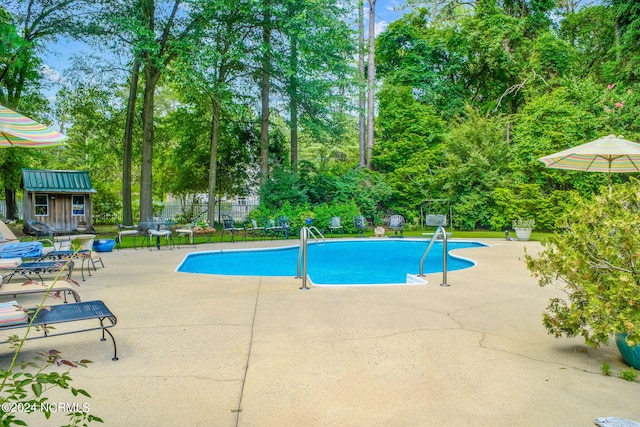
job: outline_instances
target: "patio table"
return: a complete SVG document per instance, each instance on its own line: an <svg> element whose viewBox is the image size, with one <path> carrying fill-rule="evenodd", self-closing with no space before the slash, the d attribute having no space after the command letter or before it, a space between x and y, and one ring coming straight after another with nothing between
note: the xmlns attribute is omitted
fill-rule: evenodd
<svg viewBox="0 0 640 427"><path fill-rule="evenodd" d="M148 230L154 228L159 232L162 227L168 227L170 228L177 224L177 222L171 221L145 221L139 223L139 228L144 229L146 234L145 239L148 237L150 240L150 236L148 236ZM156 246L159 251L160 249L160 233L156 233Z"/></svg>

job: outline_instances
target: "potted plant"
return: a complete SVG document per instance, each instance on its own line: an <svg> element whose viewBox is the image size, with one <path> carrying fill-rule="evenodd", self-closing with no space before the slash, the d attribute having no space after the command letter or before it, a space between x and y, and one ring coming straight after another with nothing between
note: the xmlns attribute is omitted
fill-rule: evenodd
<svg viewBox="0 0 640 427"><path fill-rule="evenodd" d="M535 221L532 219L523 219L519 218L514 220L512 224L514 231L515 229L517 240L528 241L532 231L535 225Z"/></svg>
<svg viewBox="0 0 640 427"><path fill-rule="evenodd" d="M564 290L565 298L552 298L543 316L543 323L549 333L557 337L583 336L587 345L596 348L600 345L607 344L614 336L624 358L629 365L640 368L640 360L632 359L640 356L640 273L637 257L640 252L640 228L637 223L640 212L640 181L632 178L629 183L612 186L591 199L575 197L573 206L561 220L562 230L543 243L543 250L535 257L525 252L525 259L528 269L538 278L540 287L553 284ZM631 346L628 352L625 346Z"/></svg>

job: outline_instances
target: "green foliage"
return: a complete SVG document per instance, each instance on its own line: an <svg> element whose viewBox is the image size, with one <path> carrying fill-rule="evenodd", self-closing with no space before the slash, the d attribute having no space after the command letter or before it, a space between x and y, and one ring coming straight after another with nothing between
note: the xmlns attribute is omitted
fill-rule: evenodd
<svg viewBox="0 0 640 427"><path fill-rule="evenodd" d="M286 202L294 206L307 203L308 199L304 188L298 177L298 175L280 168L275 170L270 178L261 189L260 196L261 203L268 209L275 210L281 208Z"/></svg>
<svg viewBox="0 0 640 427"><path fill-rule="evenodd" d="M505 122L500 118L488 118L482 115L475 109L468 107L464 118L460 119L448 136L440 154L434 160L433 169L428 173L424 173L416 183L416 187L423 190L422 199L441 198L451 200L454 208L454 226L464 230L472 230L478 227L488 227L495 208L492 195L495 189L508 185L509 163L512 156L511 149L504 136Z"/></svg>
<svg viewBox="0 0 640 427"><path fill-rule="evenodd" d="M619 372L618 377L627 381L634 382L638 379L638 374L634 368L630 367L629 369L623 370Z"/></svg>
<svg viewBox="0 0 640 427"><path fill-rule="evenodd" d="M496 207L495 212L491 218L492 229L499 230L509 229L515 219L532 219L537 223L539 229L550 230L555 230L558 218L562 216L570 204L570 198L567 192L556 191L549 195L542 193L540 186L536 184L523 184L505 188L496 188L494 194L494 198Z"/></svg>
<svg viewBox="0 0 640 427"><path fill-rule="evenodd" d="M629 183L614 185L611 189L603 188L603 193L591 199L577 198L575 206L568 210L562 221L562 232L554 234L548 241L543 243L544 248L537 257L525 253L527 268L538 278L540 287L557 282L566 294L566 299L552 298L543 316L543 324L551 335L571 337L581 335L587 344L595 348L602 344L607 344L612 334L627 333L630 345L640 342L640 274L637 267L640 250L640 232L637 219L640 212L640 194L638 190L639 180L631 179Z"/></svg>
<svg viewBox="0 0 640 427"><path fill-rule="evenodd" d="M118 192L112 190L101 181L94 181L94 188L96 188L97 193L92 198L92 212L94 224L114 224L116 219L120 219L122 210L122 203L121 198Z"/></svg>
<svg viewBox="0 0 640 427"><path fill-rule="evenodd" d="M346 233L356 233L353 222L353 216L360 215L360 211L354 201L350 201L343 203L337 203L316 205L313 209L314 217L313 225L315 226L324 232L327 230L330 223L330 218L335 216L341 218L341 225L343 226Z"/></svg>
<svg viewBox="0 0 640 427"><path fill-rule="evenodd" d="M603 362L602 367L601 365L601 370L604 376L611 376L612 372L611 371L611 367L607 362Z"/></svg>

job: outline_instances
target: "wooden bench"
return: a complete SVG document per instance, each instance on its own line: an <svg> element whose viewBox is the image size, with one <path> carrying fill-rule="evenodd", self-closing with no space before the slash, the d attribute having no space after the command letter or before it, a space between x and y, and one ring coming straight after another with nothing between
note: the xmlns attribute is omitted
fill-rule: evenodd
<svg viewBox="0 0 640 427"><path fill-rule="evenodd" d="M101 341L106 341L105 332L109 335L113 343L114 353L113 361L118 360L116 343L113 334L107 329L116 325L117 319L106 306L103 301L87 301L74 303L54 305L44 308L38 312L33 320L37 308L32 308L27 310L29 320L27 323L5 326L0 327L0 332L21 328L25 328L29 326L29 322L33 319L32 325L37 326L41 326L44 331L44 335L29 335L26 340L38 339L60 335L64 335L89 331L98 330L102 330L102 336ZM94 320L98 320L99 325L75 330L58 332L54 329L46 328L50 325L88 320ZM0 343L6 343L10 341L6 340Z"/></svg>

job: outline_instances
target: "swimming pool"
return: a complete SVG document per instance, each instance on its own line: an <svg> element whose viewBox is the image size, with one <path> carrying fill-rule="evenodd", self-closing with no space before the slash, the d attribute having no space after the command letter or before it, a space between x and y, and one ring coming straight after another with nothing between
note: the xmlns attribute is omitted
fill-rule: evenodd
<svg viewBox="0 0 640 427"><path fill-rule="evenodd" d="M314 285L361 285L384 284L408 284L408 274L418 275L420 260L429 243L429 240L391 239L377 239L375 240L349 240L329 241L320 244L310 243L308 247L307 273ZM175 271L181 272L243 276L296 276L299 247L295 246L261 249L226 250L189 253ZM435 242L424 264L424 273L442 272L442 242ZM447 260L447 272L472 267L476 262L465 258L449 254ZM489 246L479 242L459 241L448 241L448 252L454 249Z"/></svg>

